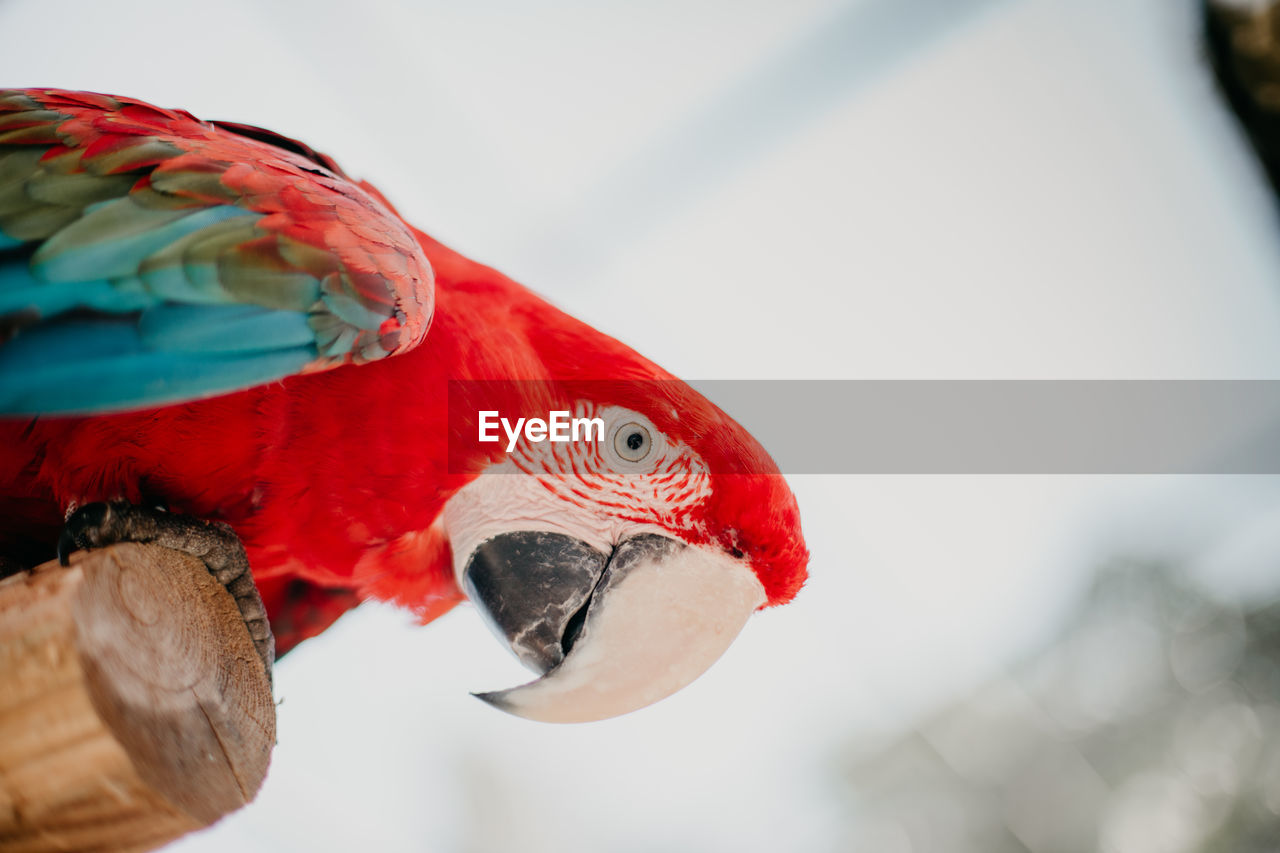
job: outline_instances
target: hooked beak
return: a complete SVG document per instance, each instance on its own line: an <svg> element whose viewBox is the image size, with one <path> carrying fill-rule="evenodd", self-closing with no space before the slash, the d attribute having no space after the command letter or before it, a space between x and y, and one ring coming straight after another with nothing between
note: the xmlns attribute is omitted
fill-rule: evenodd
<svg viewBox="0 0 1280 853"><path fill-rule="evenodd" d="M525 531L500 534L482 543L472 552L463 575L465 592L519 659L542 677L522 686L476 696L514 715L546 722L586 722L608 718L647 706L681 689L702 674L727 649L753 611L765 601L764 590L748 565L715 549L686 544L648 532L620 542L609 555L565 534Z"/></svg>

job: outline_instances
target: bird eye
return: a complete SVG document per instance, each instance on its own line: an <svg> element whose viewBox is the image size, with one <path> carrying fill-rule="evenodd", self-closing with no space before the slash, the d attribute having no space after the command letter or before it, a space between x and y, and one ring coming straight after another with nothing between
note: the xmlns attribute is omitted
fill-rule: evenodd
<svg viewBox="0 0 1280 853"><path fill-rule="evenodd" d="M652 447L652 441L649 431L643 425L633 422L622 425L614 434L614 448L618 455L625 460L633 462L641 461L649 454Z"/></svg>

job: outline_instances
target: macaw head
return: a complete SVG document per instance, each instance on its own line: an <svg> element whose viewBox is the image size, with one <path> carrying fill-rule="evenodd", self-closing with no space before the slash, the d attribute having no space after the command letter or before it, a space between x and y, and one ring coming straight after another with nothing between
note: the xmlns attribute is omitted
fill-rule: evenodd
<svg viewBox="0 0 1280 853"><path fill-rule="evenodd" d="M483 471L449 500L442 521L451 546L456 580L504 643L540 677L525 685L479 697L515 715L548 722L590 721L618 715L651 704L692 682L726 650L754 610L790 601L805 580L807 559L796 501L772 459L745 429L699 394L617 342L572 321L580 341L566 347L566 326L557 325L555 346L537 347L551 381L455 383L450 392L451 441L459 459L484 459Z"/></svg>

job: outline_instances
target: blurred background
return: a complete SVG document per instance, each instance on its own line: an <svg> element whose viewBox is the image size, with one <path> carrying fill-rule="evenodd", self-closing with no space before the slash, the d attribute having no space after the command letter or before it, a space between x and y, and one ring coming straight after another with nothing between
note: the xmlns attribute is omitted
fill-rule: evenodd
<svg viewBox="0 0 1280 853"><path fill-rule="evenodd" d="M207 117L259 124L308 142L381 187L409 220L466 253L494 265L684 377L696 379L877 378L1280 379L1280 225L1270 187L1213 86L1194 0L698 0L694 2L366 2L70 3L0 0L0 77L6 85L78 88L126 94ZM424 628L389 606L366 604L278 665L279 741L265 788L253 806L171 848L178 851L780 851L1130 851L1134 853L1280 850L1280 478L1261 476L811 476L793 477L812 553L811 582L792 605L758 615L719 665L676 697L616 721L558 728L504 716L467 695L527 679L467 606Z"/></svg>

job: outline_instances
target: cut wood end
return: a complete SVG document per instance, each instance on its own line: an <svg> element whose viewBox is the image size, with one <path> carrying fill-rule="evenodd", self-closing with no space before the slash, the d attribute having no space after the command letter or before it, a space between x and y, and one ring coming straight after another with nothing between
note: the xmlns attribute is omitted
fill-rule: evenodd
<svg viewBox="0 0 1280 853"><path fill-rule="evenodd" d="M73 556L69 569L50 562L30 573L0 582L0 848L42 850L91 849L150 849L212 822L252 800L264 780L275 738L275 712L270 683L233 599L194 557L154 546L124 544Z"/></svg>

